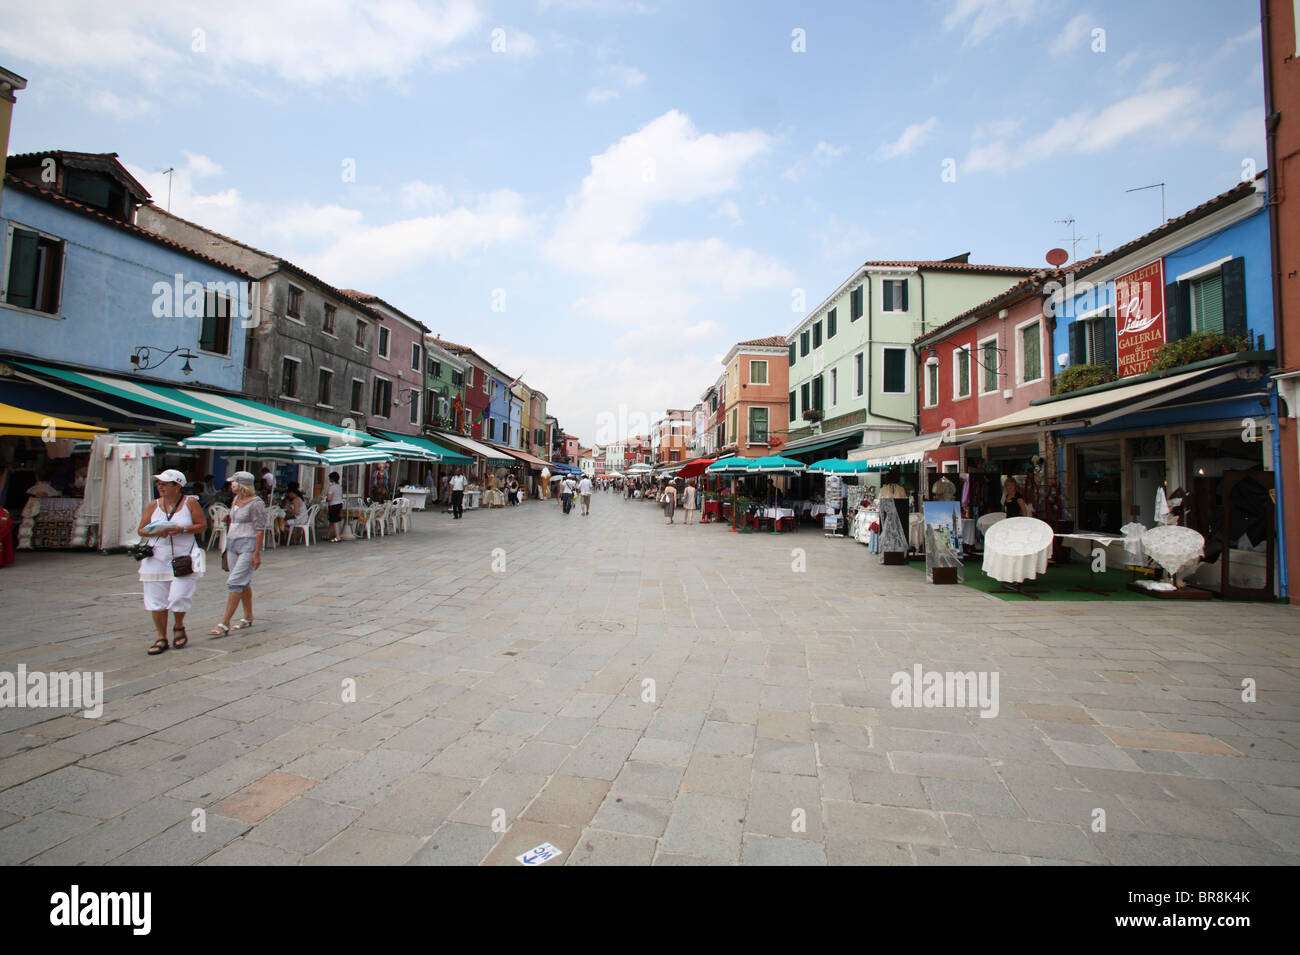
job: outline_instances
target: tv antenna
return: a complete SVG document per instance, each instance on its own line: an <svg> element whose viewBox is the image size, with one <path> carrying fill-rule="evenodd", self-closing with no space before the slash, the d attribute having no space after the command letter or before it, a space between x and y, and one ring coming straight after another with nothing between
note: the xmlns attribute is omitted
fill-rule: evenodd
<svg viewBox="0 0 1300 955"><path fill-rule="evenodd" d="M170 167L169 169L161 171L161 174L168 175L168 194L167 207L166 211L170 213L170 206L172 195L172 183L174 172L174 167Z"/></svg>
<svg viewBox="0 0 1300 955"><path fill-rule="evenodd" d="M1071 232L1071 261L1077 261L1077 243L1083 239L1077 236L1075 226L1077 221L1072 217L1068 217L1060 220L1053 220L1059 224L1069 225Z"/></svg>
<svg viewBox="0 0 1300 955"><path fill-rule="evenodd" d="M1125 190L1126 194L1150 189L1159 188L1161 193L1161 215L1162 225L1168 222L1165 212L1165 182L1161 182L1154 184Z"/></svg>

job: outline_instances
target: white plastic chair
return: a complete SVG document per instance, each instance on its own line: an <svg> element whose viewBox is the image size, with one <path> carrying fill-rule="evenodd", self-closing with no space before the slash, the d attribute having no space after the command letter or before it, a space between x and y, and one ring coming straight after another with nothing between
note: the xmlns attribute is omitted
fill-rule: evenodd
<svg viewBox="0 0 1300 955"><path fill-rule="evenodd" d="M377 518L382 536L386 536L390 533L394 533L394 504L390 501L381 505Z"/></svg>
<svg viewBox="0 0 1300 955"><path fill-rule="evenodd" d="M224 551L226 547L226 541L227 527L224 521L229 514L229 509L223 505L217 504L211 504L208 511L210 531L207 550L211 550L216 543L220 542L220 550Z"/></svg>
<svg viewBox="0 0 1300 955"><path fill-rule="evenodd" d="M301 524L295 523L290 525L288 544L292 544L294 531L300 531L304 539L304 545L309 547L315 536L315 524L317 515L320 509L320 505L313 505L308 511L305 521Z"/></svg>
<svg viewBox="0 0 1300 955"><path fill-rule="evenodd" d="M264 548L273 548L277 546L276 528L278 520L282 519L285 515L284 509L277 506L266 508L266 523L264 529Z"/></svg>
<svg viewBox="0 0 1300 955"><path fill-rule="evenodd" d="M365 507L363 516L361 522L365 532L366 537L369 539L373 538L375 529L379 521L379 516L381 509L380 505L372 504Z"/></svg>
<svg viewBox="0 0 1300 955"><path fill-rule="evenodd" d="M400 498L395 503L395 527L398 532L407 532L410 530L412 519L411 515L412 511L411 502L404 498Z"/></svg>

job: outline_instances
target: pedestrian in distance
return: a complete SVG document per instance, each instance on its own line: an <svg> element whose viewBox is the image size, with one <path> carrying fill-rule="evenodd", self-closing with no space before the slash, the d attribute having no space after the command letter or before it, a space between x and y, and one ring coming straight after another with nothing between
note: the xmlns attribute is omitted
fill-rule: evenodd
<svg viewBox="0 0 1300 955"><path fill-rule="evenodd" d="M674 524L674 514L677 496L677 492L676 488L673 484L669 483L664 488L660 498L666 519L666 524Z"/></svg>
<svg viewBox="0 0 1300 955"><path fill-rule="evenodd" d="M198 579L202 576L203 554L195 538L206 529L206 520L197 498L183 494L185 475L169 468L154 477L158 497L145 505L137 531L150 553L140 561L139 572L145 609L151 613L157 636L148 653L153 656L164 652L172 645L179 649L187 645L188 639L184 624L185 615L191 609ZM169 612L174 616L173 643L169 644L167 634Z"/></svg>
<svg viewBox="0 0 1300 955"><path fill-rule="evenodd" d="M326 502L328 506L329 534L328 541L338 543L341 539L339 535L339 524L342 518L343 504L343 494L340 482L340 475L336 472L330 472L326 495Z"/></svg>
<svg viewBox="0 0 1300 955"><path fill-rule="evenodd" d="M454 519L460 519L463 514L463 501L466 481L462 468L457 468L455 474L450 480L449 485L451 489L451 499Z"/></svg>
<svg viewBox="0 0 1300 955"><path fill-rule="evenodd" d="M580 498L582 515L586 516L590 516L590 511L592 491L592 482L585 474L578 486L578 490Z"/></svg>
<svg viewBox="0 0 1300 955"><path fill-rule="evenodd" d="M683 494L684 524L688 525L692 523L691 519L697 508L697 490L693 481L688 481L684 489Z"/></svg>
<svg viewBox="0 0 1300 955"><path fill-rule="evenodd" d="M256 494L253 475L247 472L237 472L231 479L236 495L228 517L229 526L223 558L228 572L228 597L223 619L207 633L212 636L225 636L233 630L247 629L254 624L251 581L253 572L260 568L266 520L266 505ZM230 621L242 602L243 608L242 618L232 626ZM337 479L337 475L332 473L331 480Z"/></svg>

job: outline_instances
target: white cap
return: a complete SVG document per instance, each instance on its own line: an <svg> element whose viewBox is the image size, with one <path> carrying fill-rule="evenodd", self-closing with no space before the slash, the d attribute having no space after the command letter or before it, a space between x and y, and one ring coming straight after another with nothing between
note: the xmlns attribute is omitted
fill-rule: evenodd
<svg viewBox="0 0 1300 955"><path fill-rule="evenodd" d="M186 483L186 476L181 472L174 469L168 469L159 473L154 476L154 480L164 482L175 483L183 485Z"/></svg>

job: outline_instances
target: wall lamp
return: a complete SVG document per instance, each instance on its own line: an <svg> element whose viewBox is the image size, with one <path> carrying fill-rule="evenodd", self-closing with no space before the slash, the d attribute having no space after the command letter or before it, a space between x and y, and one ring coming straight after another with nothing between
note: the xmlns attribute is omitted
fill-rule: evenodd
<svg viewBox="0 0 1300 955"><path fill-rule="evenodd" d="M130 357L130 363L134 366L134 370L140 371L158 368L174 355L178 355L185 360L180 372L188 376L194 373L189 361L198 357L188 350L178 346L155 359L154 355L155 349L150 346L137 346Z"/></svg>

